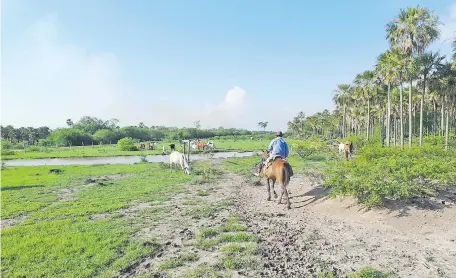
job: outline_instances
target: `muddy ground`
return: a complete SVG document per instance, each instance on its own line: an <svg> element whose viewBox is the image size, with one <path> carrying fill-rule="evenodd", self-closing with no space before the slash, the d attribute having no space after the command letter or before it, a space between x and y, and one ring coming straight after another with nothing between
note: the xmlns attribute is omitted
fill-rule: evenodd
<svg viewBox="0 0 456 278"><path fill-rule="evenodd" d="M349 273L357 271L364 266L371 266L399 277L456 277L456 205L454 199L445 199L444 205L441 199L421 199L409 204L391 204L388 209L368 210L349 198L328 199L327 192L321 186L303 176L295 175L290 182L291 209L287 210L285 204L277 205L277 200L267 201L265 182L255 183L253 179L227 173L217 183L205 184L195 184L162 205L163 216L145 221L144 226L138 236L157 245L157 252L122 272L120 277L218 277L222 276L243 277L326 277L330 273L335 277L344 277ZM217 237L201 239L202 231L207 233L208 229L218 229L232 216L237 216L246 228L245 232L256 238L255 242L236 242L235 244L253 244L255 252L240 254L234 264L227 263L226 246L226 242L210 243ZM146 204L140 204L144 215L148 214L147 209L160 209ZM133 211L131 217L139 218L137 211ZM176 262L182 262L169 266L169 261ZM276 191L280 194L280 190L276 185Z"/></svg>

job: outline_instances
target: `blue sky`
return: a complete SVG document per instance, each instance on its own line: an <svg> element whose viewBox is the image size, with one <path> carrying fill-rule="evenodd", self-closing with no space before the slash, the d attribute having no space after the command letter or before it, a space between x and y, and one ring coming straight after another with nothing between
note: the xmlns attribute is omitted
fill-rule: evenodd
<svg viewBox="0 0 456 278"><path fill-rule="evenodd" d="M423 1L391 0L381 1L247 1L243 0L217 1L138 1L102 0L64 1L2 0L2 124L31 126L46 125L53 127L63 126L67 117L76 120L87 114L107 119L117 117L122 125L137 124L141 121L148 125L192 126L194 121L201 120L202 127L240 127L254 129L258 121L269 121L269 129L286 130L286 123L301 110L308 115L321 110L334 108L331 99L336 84L351 82L356 74L372 67L377 56L388 47L385 38L385 24L397 15L400 8L420 4L436 11L443 23L443 39L449 38L456 30L456 4L455 0ZM438 41L433 47L449 54L449 42Z"/></svg>

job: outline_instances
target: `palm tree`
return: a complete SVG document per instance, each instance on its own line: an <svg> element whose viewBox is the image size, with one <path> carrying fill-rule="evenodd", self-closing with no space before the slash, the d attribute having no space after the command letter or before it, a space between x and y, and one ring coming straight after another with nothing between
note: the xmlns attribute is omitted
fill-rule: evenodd
<svg viewBox="0 0 456 278"><path fill-rule="evenodd" d="M403 104L404 102L403 97L403 93L404 89L403 87L406 73L407 59L405 55L400 49L394 49L390 52L390 56L395 75L394 76L395 83L399 83L399 97L400 109L399 113L400 127L400 145L403 149L404 141L404 133Z"/></svg>
<svg viewBox="0 0 456 278"><path fill-rule="evenodd" d="M405 10L401 8L399 15L392 21L387 24L387 38L392 48L400 49L409 59L409 79L410 83L409 92L409 148L411 147L412 141L412 121L411 117L412 103L413 65L413 56L421 56L425 50L433 41L437 40L439 36L438 22L438 16L424 7L416 6L418 7L410 7Z"/></svg>
<svg viewBox="0 0 456 278"><path fill-rule="evenodd" d="M367 140L369 140L370 126L370 105L371 95L375 84L374 73L371 71L365 71L361 74L358 74L355 79L355 84L361 87L359 92L361 97L367 104L367 109L366 130L366 134Z"/></svg>
<svg viewBox="0 0 456 278"><path fill-rule="evenodd" d="M391 95L390 97L391 86L394 81L395 73L394 60L393 51L389 50L381 55L377 58L376 70L382 77L383 82L387 85L388 89L387 90L387 105L386 138L386 144L389 148L390 144L390 140L391 120Z"/></svg>
<svg viewBox="0 0 456 278"><path fill-rule="evenodd" d="M437 53L431 53L426 53L419 57L417 61L418 70L422 77L422 89L420 105L420 126L419 143L420 147L422 145L423 127L423 117L424 105L426 85L427 80L441 64L441 63L445 57L441 56Z"/></svg>
<svg viewBox="0 0 456 278"><path fill-rule="evenodd" d="M347 108L347 104L349 100L350 96L350 85L346 84L340 84L335 91L335 96L334 94L333 100L336 104L343 107L343 112L342 131L342 135L344 138L347 137L346 130L346 126Z"/></svg>
<svg viewBox="0 0 456 278"><path fill-rule="evenodd" d="M456 69L456 38L453 42L453 61L452 68L455 69Z"/></svg>

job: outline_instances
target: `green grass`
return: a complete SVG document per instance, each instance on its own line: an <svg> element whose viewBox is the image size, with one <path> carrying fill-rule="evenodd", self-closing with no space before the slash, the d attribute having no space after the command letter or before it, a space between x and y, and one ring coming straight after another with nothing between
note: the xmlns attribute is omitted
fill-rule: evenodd
<svg viewBox="0 0 456 278"><path fill-rule="evenodd" d="M193 269L186 272L182 275L179 277L184 278L221 278L230 277L232 276L221 271L216 270L214 266L211 266L206 264L202 264Z"/></svg>
<svg viewBox="0 0 456 278"><path fill-rule="evenodd" d="M371 267L363 267L361 270L355 273L351 274L348 275L348 278L389 278L394 277L390 274L388 274L377 270Z"/></svg>
<svg viewBox="0 0 456 278"><path fill-rule="evenodd" d="M187 262L193 262L198 260L199 258L196 254L192 253L183 253L178 256L178 257L166 259L160 264L159 269L163 270L176 268L182 266Z"/></svg>
<svg viewBox="0 0 456 278"><path fill-rule="evenodd" d="M192 177L184 174L180 171L162 170L159 164L138 164L133 165L66 166L58 167L63 170L62 174L50 174L48 166L36 167L19 167L2 170L2 219L14 218L23 215L29 216L26 220L1 231L2 257L2 277L24 276L31 277L86 277L111 276L120 270L126 268L140 257L154 252L154 245L144 244L139 240L133 240L132 235L144 225L140 215L132 220L126 220L112 213L121 208L125 208L138 202L162 201L167 200L169 196L185 189L182 185L191 181ZM124 178L107 181L101 185L95 184L87 185L85 181L88 177L127 174ZM63 202L59 201L59 192L62 188L73 190L72 198ZM148 218L157 218L164 217L163 211L151 208L147 210ZM89 220L90 215L104 213L109 216L102 220Z"/></svg>

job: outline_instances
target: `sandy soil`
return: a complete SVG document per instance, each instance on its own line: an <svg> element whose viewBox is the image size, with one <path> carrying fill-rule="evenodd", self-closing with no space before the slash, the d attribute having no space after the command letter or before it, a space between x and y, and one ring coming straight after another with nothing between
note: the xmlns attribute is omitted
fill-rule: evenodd
<svg viewBox="0 0 456 278"><path fill-rule="evenodd" d="M295 175L290 182L292 210L287 210L284 204L280 205L275 201L268 201L265 180L261 186L251 186L238 177L237 183L241 184L237 204L237 211L243 216L251 231L259 235L262 239L264 268L261 272L262 277L311 277L321 271L330 271L338 277L350 272L359 270L363 266L372 266L382 270L391 271L400 277L456 277L456 206L453 198L444 202L434 199L430 207L431 200L416 200L415 203L427 205L412 205L396 204L387 209L375 210L367 210L349 198L329 199L322 186L314 185L304 177Z"/></svg>

